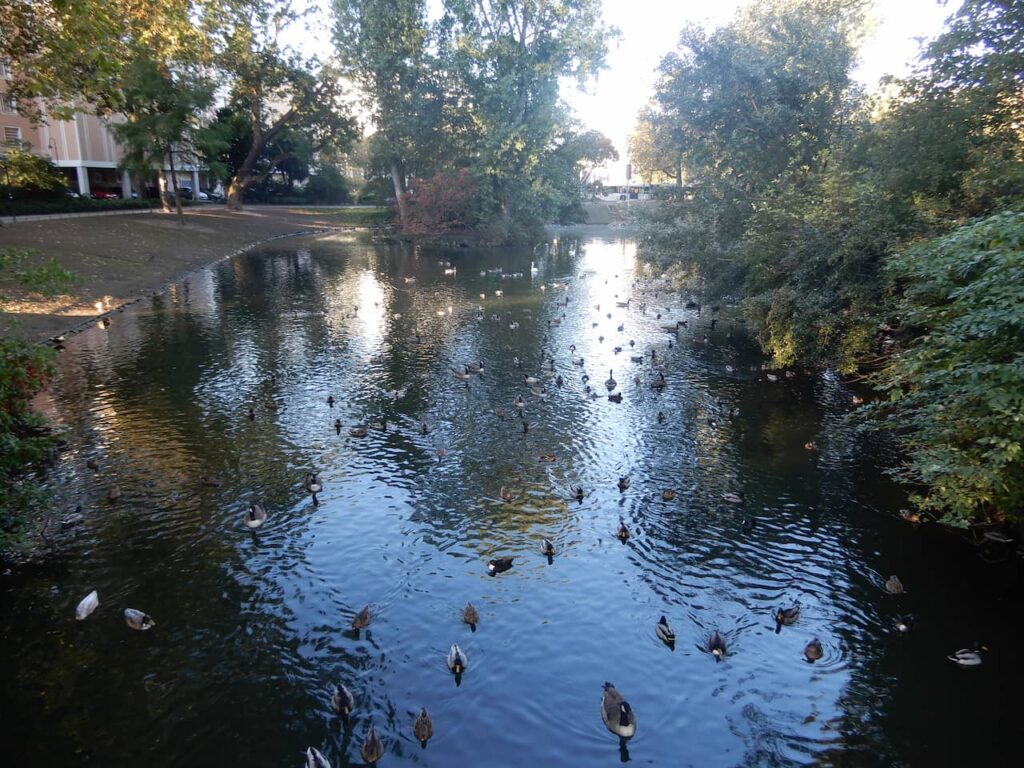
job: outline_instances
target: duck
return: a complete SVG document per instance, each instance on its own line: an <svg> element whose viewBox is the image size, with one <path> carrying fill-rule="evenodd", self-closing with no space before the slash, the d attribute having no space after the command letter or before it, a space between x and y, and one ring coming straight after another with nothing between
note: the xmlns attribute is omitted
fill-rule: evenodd
<svg viewBox="0 0 1024 768"><path fill-rule="evenodd" d="M619 524L616 535L618 539L624 543L629 539L630 535L629 529L620 518Z"/></svg>
<svg viewBox="0 0 1024 768"><path fill-rule="evenodd" d="M506 409L501 407L499 407L494 409L494 415L500 420L504 421L508 415Z"/></svg>
<svg viewBox="0 0 1024 768"><path fill-rule="evenodd" d="M420 742L421 746L425 748L426 744L433 735L433 723L432 719L425 708L421 708L421 711L414 721L413 726L413 733L416 739Z"/></svg>
<svg viewBox="0 0 1024 768"><path fill-rule="evenodd" d="M538 460L542 463L554 463L556 460L556 454L543 454L538 457Z"/></svg>
<svg viewBox="0 0 1024 768"><path fill-rule="evenodd" d="M513 564L514 557L510 556L504 556L489 560L487 565L488 573L492 576L509 570Z"/></svg>
<svg viewBox="0 0 1024 768"><path fill-rule="evenodd" d="M962 649L958 650L951 655L947 657L956 664L969 667L978 666L983 663L984 655L987 651L987 647L976 642L972 649Z"/></svg>
<svg viewBox="0 0 1024 768"><path fill-rule="evenodd" d="M738 493L730 492L721 494L721 498L729 503L738 504L743 504L745 501L745 494L742 492Z"/></svg>
<svg viewBox="0 0 1024 768"><path fill-rule="evenodd" d="M618 481L617 484L618 489L620 492L624 492L630 487L631 481L630 477L628 476L621 476Z"/></svg>
<svg viewBox="0 0 1024 768"><path fill-rule="evenodd" d="M665 489L661 491L661 497L663 501L670 502L675 498L676 492L675 490L670 488L671 489Z"/></svg>
<svg viewBox="0 0 1024 768"><path fill-rule="evenodd" d="M340 418L336 418L334 422L334 427L337 435L341 436L340 435L342 427L343 426Z"/></svg>
<svg viewBox="0 0 1024 768"><path fill-rule="evenodd" d="M861 405L864 403L864 399L861 397L855 395L851 397L851 403L854 405Z"/></svg>
<svg viewBox="0 0 1024 768"><path fill-rule="evenodd" d="M607 729L624 741L634 737L636 730L636 718L629 704L618 690L611 683L606 681L603 685L602 704L602 719Z"/></svg>
<svg viewBox="0 0 1024 768"><path fill-rule="evenodd" d="M125 622L131 629L139 631L146 631L157 624L147 613L131 608L126 608L124 611Z"/></svg>
<svg viewBox="0 0 1024 768"><path fill-rule="evenodd" d="M803 447L807 451L812 452L817 450L817 444L813 441L806 441Z"/></svg>
<svg viewBox="0 0 1024 768"><path fill-rule="evenodd" d="M457 368L452 370L454 377L459 380L468 382L468 380L472 377L464 367L461 371Z"/></svg>
<svg viewBox="0 0 1024 768"><path fill-rule="evenodd" d="M89 458L86 462L86 467L96 473L99 471L99 464L96 458Z"/></svg>
<svg viewBox="0 0 1024 768"><path fill-rule="evenodd" d="M656 625L656 632L659 639L669 646L674 646L676 638L676 634L669 624L665 616L663 614Z"/></svg>
<svg viewBox="0 0 1024 768"><path fill-rule="evenodd" d="M89 616L99 605L98 592L93 590L84 597L76 606L75 615L76 620L83 620Z"/></svg>
<svg viewBox="0 0 1024 768"><path fill-rule="evenodd" d="M118 501L122 497L122 493L119 487L113 486L107 491L106 497L109 502L114 502Z"/></svg>
<svg viewBox="0 0 1024 768"><path fill-rule="evenodd" d="M329 395L326 402L330 408L333 408L335 403L335 398L334 400L333 395Z"/></svg>
<svg viewBox="0 0 1024 768"><path fill-rule="evenodd" d="M357 630L359 630L369 626L372 620L372 616L370 606L366 605L352 620L352 627Z"/></svg>
<svg viewBox="0 0 1024 768"><path fill-rule="evenodd" d="M891 575L885 583L885 589L890 594L901 594L905 592L905 588L901 581L896 575Z"/></svg>
<svg viewBox="0 0 1024 768"><path fill-rule="evenodd" d="M792 606L787 608L780 607L776 609L774 616L776 623L776 634L779 634L783 625L791 625L796 622L800 615L800 610L799 606Z"/></svg>
<svg viewBox="0 0 1024 768"><path fill-rule="evenodd" d="M365 739L361 747L361 754L364 761L369 765L374 765L383 757L384 747L383 743L376 732L374 726L371 722Z"/></svg>
<svg viewBox="0 0 1024 768"><path fill-rule="evenodd" d="M250 421L254 421L256 417L255 415L254 408L250 406L249 408L248 406L248 411L247 415Z"/></svg>
<svg viewBox="0 0 1024 768"><path fill-rule="evenodd" d="M621 403L623 398L622 393L614 393L608 395L608 400L615 403Z"/></svg>
<svg viewBox="0 0 1024 768"><path fill-rule="evenodd" d="M484 365L482 361L479 361L474 363L473 362L465 364L465 369L472 374L480 374L484 372Z"/></svg>
<svg viewBox="0 0 1024 768"><path fill-rule="evenodd" d="M570 485L570 489L571 497L580 503L584 499L585 495L584 489L580 486Z"/></svg>
<svg viewBox="0 0 1024 768"><path fill-rule="evenodd" d="M907 614L907 615L899 617L895 620L894 625L897 631L901 633L907 633L911 631L915 622L915 617L911 614Z"/></svg>
<svg viewBox="0 0 1024 768"><path fill-rule="evenodd" d="M822 658L823 656L823 648L821 643L817 638L813 638L804 648L804 654L807 661L812 663Z"/></svg>
<svg viewBox="0 0 1024 768"><path fill-rule="evenodd" d="M513 501L513 495L510 489L503 486L500 490L500 496L503 501L507 503Z"/></svg>
<svg viewBox="0 0 1024 768"><path fill-rule="evenodd" d="M445 458L446 454L446 449L440 446L435 449L435 454L439 463Z"/></svg>
<svg viewBox="0 0 1024 768"><path fill-rule="evenodd" d="M715 629L708 638L706 644L706 648L711 654L715 656L716 662L720 662L727 652L726 643L721 634Z"/></svg>
<svg viewBox="0 0 1024 768"><path fill-rule="evenodd" d="M899 510L900 517L905 521L916 524L921 522L921 518L920 514L908 509L903 509Z"/></svg>
<svg viewBox="0 0 1024 768"><path fill-rule="evenodd" d="M476 630L476 626L479 622L479 615L477 609L473 606L471 602L468 602L463 609L463 622L467 624L474 633Z"/></svg>
<svg viewBox="0 0 1024 768"><path fill-rule="evenodd" d="M651 387L656 390L661 390L665 388L667 384L667 382L662 372L659 372L659 378L652 382Z"/></svg>
<svg viewBox="0 0 1024 768"><path fill-rule="evenodd" d="M334 685L330 701L332 709L338 714L344 717L349 716L354 709L355 703L353 694L341 681Z"/></svg>
<svg viewBox="0 0 1024 768"><path fill-rule="evenodd" d="M310 746L305 753L306 761L305 768L331 768L331 764L324 756L321 752L314 747Z"/></svg>
<svg viewBox="0 0 1024 768"><path fill-rule="evenodd" d="M468 659L465 653L459 647L457 643L453 643L447 657L447 663L448 667L456 676L460 676L468 666Z"/></svg>
<svg viewBox="0 0 1024 768"><path fill-rule="evenodd" d="M665 419L666 421L666 416L663 411L659 411L657 414L657 420L659 424L664 423Z"/></svg>
<svg viewBox="0 0 1024 768"><path fill-rule="evenodd" d="M245 514L244 522L247 527L251 529L259 528L266 520L267 515L264 509L258 503L251 502Z"/></svg>
<svg viewBox="0 0 1024 768"><path fill-rule="evenodd" d="M610 391L614 390L616 388L617 384L613 376L613 370L610 369L609 375L609 379L605 383L606 388Z"/></svg>
<svg viewBox="0 0 1024 768"><path fill-rule="evenodd" d="M553 544L548 538L542 538L541 552L547 559L549 564L553 563L553 558L555 554L555 549Z"/></svg>

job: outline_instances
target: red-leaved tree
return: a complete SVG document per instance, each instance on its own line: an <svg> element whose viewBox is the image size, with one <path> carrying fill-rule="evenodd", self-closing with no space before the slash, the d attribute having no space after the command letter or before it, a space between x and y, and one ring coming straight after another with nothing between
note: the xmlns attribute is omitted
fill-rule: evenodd
<svg viewBox="0 0 1024 768"><path fill-rule="evenodd" d="M477 190L466 169L441 173L426 179L414 178L410 180L408 191L403 194L408 211L405 231L410 234L435 234L466 227L472 212L472 206Z"/></svg>

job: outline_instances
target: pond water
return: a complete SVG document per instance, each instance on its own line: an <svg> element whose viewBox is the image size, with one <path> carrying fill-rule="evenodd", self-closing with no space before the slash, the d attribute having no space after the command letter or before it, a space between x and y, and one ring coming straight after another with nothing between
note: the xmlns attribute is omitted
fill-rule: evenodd
<svg viewBox="0 0 1024 768"><path fill-rule="evenodd" d="M801 372L769 382L755 348L728 311L699 313L639 274L632 240L567 233L536 250L422 252L340 236L298 239L219 263L70 341L42 405L71 435L49 480L59 493L49 532L55 552L0 578L0 681L7 765L298 766L312 744L336 766L362 763L360 747L371 722L384 741L383 766L600 766L626 761L661 766L1018 764L1019 636L1009 634L1022 597L1019 559L991 565L955 535L898 519L902 494L880 475L894 457L887 445L857 436L846 419L853 393L829 372ZM639 728L624 750L601 722L603 682L611 681L633 706ZM945 656L978 640L991 649L982 667L960 669ZM347 721L331 711L330 691L337 680L351 688L357 706ZM422 749L410 727L421 706L435 719L435 737ZM125 607L146 610L157 622L149 632L133 632L122 619ZM459 686L444 662L453 641L469 656ZM101 604L87 620L75 621L75 605L95 588ZM719 664L703 647L713 629L726 638L727 654ZM253 500L267 511L266 524L253 533L242 522ZM772 611L797 603L802 612L777 634ZM664 614L677 632L674 649L660 642L654 625ZM313 469L324 485L315 505L302 480ZM489 577L487 561L514 555L512 569ZM477 632L461 621L467 600L480 611ZM907 587L903 595L887 595L883 583L895 573ZM480 360L485 371L464 381L452 372ZM824 658L808 664L802 650L820 638ZM369 604L371 626L353 631L352 618ZM910 612L917 622L905 636L893 624ZM623 402L606 398L609 369ZM545 536L557 549L550 563L539 550ZM621 519L632 534L624 544L615 537ZM366 437L349 436L356 424L370 425ZM523 383L536 376L543 399Z"/></svg>

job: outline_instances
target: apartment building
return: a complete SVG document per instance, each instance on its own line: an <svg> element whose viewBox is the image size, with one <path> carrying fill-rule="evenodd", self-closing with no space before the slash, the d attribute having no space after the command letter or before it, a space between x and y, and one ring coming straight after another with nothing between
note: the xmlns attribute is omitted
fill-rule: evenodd
<svg viewBox="0 0 1024 768"><path fill-rule="evenodd" d="M17 144L36 154L47 158L62 170L67 178L68 188L83 194L106 193L128 198L134 192L130 175L117 169L122 153L110 127L118 118L106 119L84 112L76 113L72 119L67 121L53 119L37 124L19 114L13 98L7 95L5 84L11 77L10 64L0 60L0 128L3 147ZM193 190L208 189L215 185L205 168L196 162L184 162L177 170L179 185L189 187ZM164 169L162 183L170 188L170 170Z"/></svg>

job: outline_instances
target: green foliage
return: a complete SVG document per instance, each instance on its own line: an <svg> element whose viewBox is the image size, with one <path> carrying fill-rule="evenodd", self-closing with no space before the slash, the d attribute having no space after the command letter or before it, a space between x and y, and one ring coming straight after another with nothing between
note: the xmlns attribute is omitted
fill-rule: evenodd
<svg viewBox="0 0 1024 768"><path fill-rule="evenodd" d="M888 398L886 425L898 432L908 456L906 463L893 471L898 478L926 489L914 497L919 505L955 525L1019 514L1024 506L1024 329L1024 213L1007 212L961 227L948 235L907 249L888 263L887 272L901 291L898 306L903 322L915 336L900 355L893 357L877 383Z"/></svg>
<svg viewBox="0 0 1024 768"><path fill-rule="evenodd" d="M304 189L304 197L309 204L344 204L349 202L349 193L347 183L338 169L333 166L326 165L321 167L308 180Z"/></svg>
<svg viewBox="0 0 1024 768"><path fill-rule="evenodd" d="M8 147L0 161L3 174L0 178L0 200L6 200L9 194L14 200L54 200L64 196L67 187L64 177L57 167L47 159L17 147Z"/></svg>

